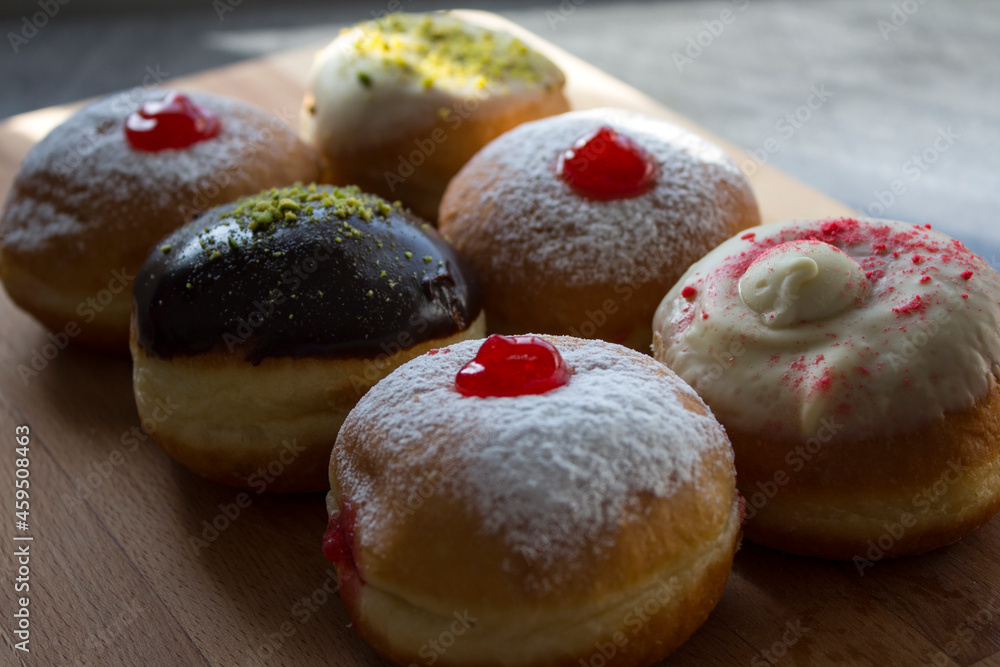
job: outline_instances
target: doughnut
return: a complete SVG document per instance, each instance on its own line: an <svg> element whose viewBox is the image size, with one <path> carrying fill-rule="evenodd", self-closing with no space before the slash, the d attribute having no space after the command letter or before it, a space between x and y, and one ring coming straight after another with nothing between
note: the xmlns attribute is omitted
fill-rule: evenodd
<svg viewBox="0 0 1000 667"><path fill-rule="evenodd" d="M168 237L151 251L136 277L131 345L134 392L140 417L157 425L151 437L173 458L200 476L233 486L278 493L328 490L327 466L338 428L359 397L393 368L431 348L483 335L485 326L476 279L460 257L427 225L400 207L353 187L297 186L269 190L211 210ZM168 419L162 418L164 404L173 408Z"/></svg>
<svg viewBox="0 0 1000 667"><path fill-rule="evenodd" d="M148 252L156 242L204 210L266 188L317 179L321 171L317 154L298 140L294 131L278 118L250 104L214 95L152 89L112 95L80 109L33 147L21 165L0 218L0 278L13 301L52 330L79 330L72 340L90 348L126 353L130 318L132 281Z"/></svg>
<svg viewBox="0 0 1000 667"><path fill-rule="evenodd" d="M665 296L654 318L654 356L674 370L698 392L726 428L735 450L739 487L747 502L746 538L767 546L797 554L855 561L861 570L882 557L921 553L955 542L990 519L1000 508L1000 395L996 379L1000 373L1000 275L957 240L931 229L896 221L844 218L780 223L753 228L726 241L694 265Z"/></svg>
<svg viewBox="0 0 1000 667"><path fill-rule="evenodd" d="M581 664L649 665L673 651L704 622L723 592L739 540L743 506L735 488L732 453L724 431L692 389L650 356L604 341L548 336L492 337L484 341L468 341L427 352L393 371L360 400L340 430L330 463L329 523L322 549L337 571L340 595L359 634L394 664L573 666Z"/></svg>
<svg viewBox="0 0 1000 667"><path fill-rule="evenodd" d="M303 102L301 137L328 157L329 167L324 180L339 185L351 183L389 199L398 199L427 220L437 220L439 201L450 179L473 154L493 138L523 122L563 112L570 108L562 92L566 77L552 62L506 32L475 26L445 11L431 14L393 14L349 28L318 54L309 75L308 91Z"/></svg>
<svg viewBox="0 0 1000 667"><path fill-rule="evenodd" d="M739 230L760 223L759 211L747 180L722 150L680 127L664 121L612 108L568 113L522 125L488 144L454 178L442 201L439 228L469 260L481 278L490 330L505 335L529 331L608 340L642 351L649 351L652 315L666 291L694 261Z"/></svg>

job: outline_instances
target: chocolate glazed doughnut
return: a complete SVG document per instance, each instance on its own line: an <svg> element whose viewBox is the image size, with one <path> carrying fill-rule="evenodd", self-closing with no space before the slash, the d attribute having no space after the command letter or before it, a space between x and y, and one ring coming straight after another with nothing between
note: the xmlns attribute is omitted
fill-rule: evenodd
<svg viewBox="0 0 1000 667"><path fill-rule="evenodd" d="M366 390L395 367L430 348L482 335L484 324L477 281L462 259L426 225L403 209L353 188L298 186L266 192L211 211L163 241L150 255L136 277L132 345L135 395L140 415L154 419L157 405L179 406L157 426L153 438L175 459L204 477L236 486L279 492L323 490L330 451L343 418Z"/></svg>

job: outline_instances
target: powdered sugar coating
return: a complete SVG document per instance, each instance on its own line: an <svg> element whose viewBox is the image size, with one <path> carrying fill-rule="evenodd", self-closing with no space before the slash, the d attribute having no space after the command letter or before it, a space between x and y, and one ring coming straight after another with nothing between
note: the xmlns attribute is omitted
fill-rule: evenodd
<svg viewBox="0 0 1000 667"><path fill-rule="evenodd" d="M799 441L832 431L838 438L861 440L910 432L949 413L969 410L995 386L1000 374L1000 275L960 242L930 229L896 221L842 219L780 223L748 229L727 241L692 266L665 297L654 318L654 346L657 355L700 393L726 427L775 439ZM754 312L740 297L739 282L757 260L775 251L801 254L800 238L836 246L860 266L857 274L866 284L839 283L828 288L848 290L849 308L829 310L829 317L805 318L776 327L769 326L767 312ZM792 305L803 295L791 293Z"/></svg>
<svg viewBox="0 0 1000 667"><path fill-rule="evenodd" d="M724 431L708 411L700 415L685 408L682 399L704 406L691 389L661 364L645 355L609 343L560 337L545 337L556 345L573 373L568 384L544 394L513 397L465 397L454 389L454 378L460 368L473 358L483 341L468 341L416 358L390 374L364 396L345 422L340 437L367 428L380 434L379 469L374 473L334 450L333 467L340 492L357 510L357 535L364 542L406 516L398 513L401 501L420 484L411 471L423 461L446 473L440 492L451 494L477 515L485 533L502 535L513 555L524 556L550 570L551 580L583 548L605 549L619 527L635 514L639 493L668 498L685 484L697 483L702 457L708 453L733 461ZM372 474L389 481L397 498L374 494Z"/></svg>
<svg viewBox="0 0 1000 667"><path fill-rule="evenodd" d="M294 161L309 155L302 146L295 157L280 155L297 144L294 133L283 121L248 103L207 93L184 93L221 119L221 132L215 137L179 150L148 152L132 149L124 139L123 121L146 101L161 99L167 91L151 89L108 96L79 110L29 151L21 165L4 218L4 243L26 253L100 226L112 233L130 234L146 228L147 220L136 220L129 212L141 211L150 218L168 219L170 227L156 232L148 244L218 202L220 190L233 198L271 186L290 184L274 166L287 160L291 179L318 172L318 165L306 170ZM85 250L85 238L76 238L74 244ZM271 178L261 182L260 171L271 172Z"/></svg>
<svg viewBox="0 0 1000 667"><path fill-rule="evenodd" d="M719 147L675 124L619 109L603 108L565 114L524 124L492 141L470 163L497 163L506 173L483 195L480 208L494 216L489 229L493 235L492 269L522 264L535 267L572 287L633 281L645 271L657 275L664 264L683 267L732 233L733 213L739 206L735 193L749 190L745 177ZM578 195L554 173L557 157L581 138L606 125L633 140L655 158L660 173L652 190L638 197L596 202Z"/></svg>

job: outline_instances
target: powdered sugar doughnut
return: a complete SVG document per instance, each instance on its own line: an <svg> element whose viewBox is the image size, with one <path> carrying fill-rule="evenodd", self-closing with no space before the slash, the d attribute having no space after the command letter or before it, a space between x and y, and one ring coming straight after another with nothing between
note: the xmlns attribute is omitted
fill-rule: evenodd
<svg viewBox="0 0 1000 667"><path fill-rule="evenodd" d="M808 555L870 559L869 553L896 555L925 551L956 540L988 520L1000 507L1000 395L1000 275L960 242L930 229L894 221L839 219L759 226L727 241L691 267L665 297L654 319L655 355L693 386L725 425L736 449L740 488L749 500L747 536L769 545Z"/></svg>
<svg viewBox="0 0 1000 667"><path fill-rule="evenodd" d="M331 462L330 525L324 550L337 566L341 595L361 636L398 665L418 663L420 647L455 623L454 611L472 618L447 652L447 665L481 664L486 655L501 665L576 665L607 642L616 647L615 665L647 665L667 655L702 623L721 595L738 540L742 506L735 492L731 454L724 432L691 389L653 359L621 346L566 337L493 337L429 352L394 371L361 400L342 427ZM505 377L495 350L512 340L556 348L564 378L542 386L542 393L526 395L480 395L521 383L536 353L519 350L504 359L516 361ZM457 375L476 371L472 359L487 376L484 393L460 394ZM632 610L638 606L648 617L640 624Z"/></svg>
<svg viewBox="0 0 1000 667"><path fill-rule="evenodd" d="M451 183L442 202L439 228L473 264L484 284L484 299L491 328L500 333L535 331L609 340L647 351L651 340L650 320L662 296L691 263L740 229L760 223L759 211L747 180L720 148L671 123L614 108L569 113L523 125L496 139L473 158ZM563 175L567 163L578 167L570 183Z"/></svg>
<svg viewBox="0 0 1000 667"><path fill-rule="evenodd" d="M190 93L173 99L181 109L168 110L172 122L185 110L199 115L191 123L217 122L213 130L185 147L150 150L135 148L126 136L126 121L146 104L166 106L163 101L175 94L162 90L145 90L141 95L117 93L80 109L29 151L17 174L0 221L0 276L13 300L50 328L60 330L75 322L75 342L121 352L127 351L132 281L140 265L156 242L204 210L274 186L318 180L320 172L317 154L297 140L294 131L278 118L248 103L205 93ZM178 139L175 126L165 139Z"/></svg>

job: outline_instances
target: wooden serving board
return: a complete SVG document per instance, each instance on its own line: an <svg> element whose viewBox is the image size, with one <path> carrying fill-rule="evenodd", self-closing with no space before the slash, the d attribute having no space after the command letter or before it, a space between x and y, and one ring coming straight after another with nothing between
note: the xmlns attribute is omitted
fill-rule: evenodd
<svg viewBox="0 0 1000 667"><path fill-rule="evenodd" d="M30 366L34 356L54 351L44 329L0 295L0 451L5 451L1 477L5 566L3 585L3 664L49 665L375 665L383 663L355 634L334 589L332 570L319 551L326 515L322 495L274 497L241 492L201 480L173 462L146 438L133 405L129 361L67 349L34 362L46 366L38 375L22 379L18 366ZM881 561L859 573L853 564L792 557L745 543L738 554L727 591L706 625L666 663L672 665L1000 665L1000 518L958 544L921 557ZM240 97L272 110L294 124L312 49L211 71L170 83ZM575 108L614 105L666 118L708 134L634 89L494 15L475 12L468 16L515 31L552 56L568 74L567 92ZM851 213L847 208L773 169L763 166L752 178L766 221ZM0 193L6 193L17 166L28 148L78 105L19 115L0 126ZM30 427L30 518L27 532L14 526L15 427ZM30 544L30 654L16 650L16 601L17 549ZM744 154L714 137L742 163Z"/></svg>

